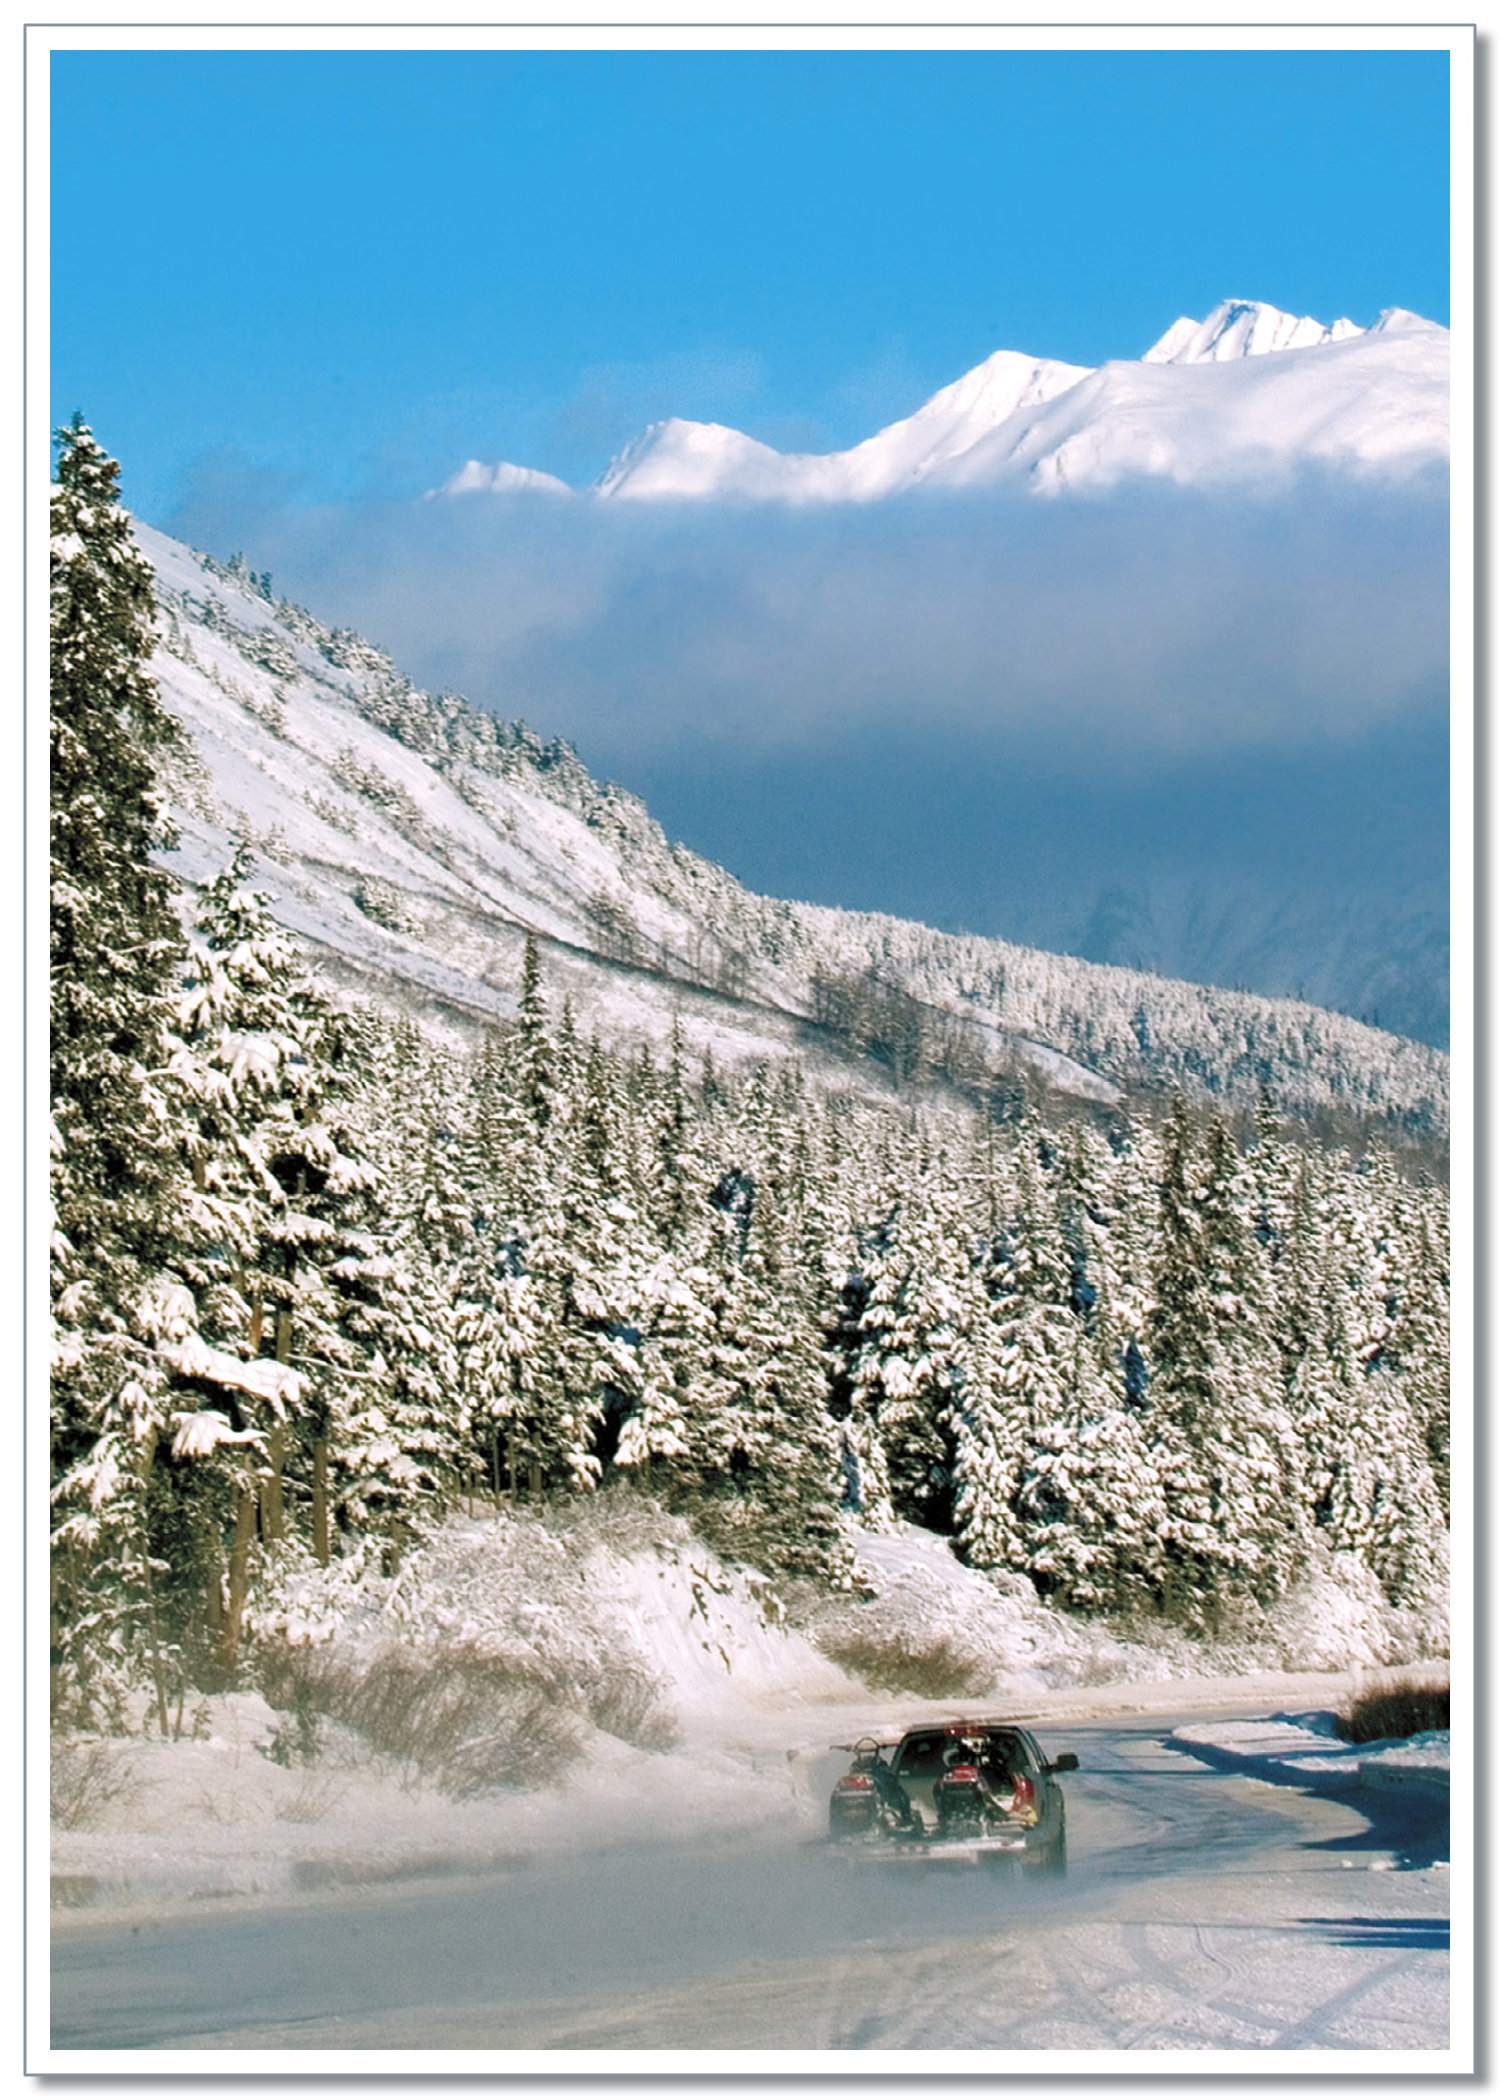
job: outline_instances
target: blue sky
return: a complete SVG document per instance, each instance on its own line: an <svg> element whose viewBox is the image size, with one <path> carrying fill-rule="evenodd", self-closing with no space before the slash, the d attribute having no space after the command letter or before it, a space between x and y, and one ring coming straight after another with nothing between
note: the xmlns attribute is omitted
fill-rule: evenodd
<svg viewBox="0 0 1500 2100"><path fill-rule="evenodd" d="M1173 322L1235 296L1364 326L1390 305L1448 322L1447 53L844 53L801 54L69 53L52 57L53 420L80 409L123 465L125 501L146 519L221 557L239 550L291 597L385 645L411 676L575 741L587 764L643 794L667 830L759 887L1266 991L1309 993L1437 1041L1446 1029L1446 494L1317 484L1265 503L1127 496L1101 505L946 506L686 519L635 506L422 503L466 458L508 459L585 485L649 422L670 415L724 422L786 450L839 449L875 432L1001 347L1086 364L1140 356Z"/></svg>
<svg viewBox="0 0 1500 2100"><path fill-rule="evenodd" d="M871 433L1001 346L1086 363L1139 355L1180 312L1199 316L1230 294L1362 325L1391 303L1448 320L1446 53L552 53L55 53L52 70L55 421L81 407L124 460L136 508L161 520L204 471L259 476L295 503L420 491L465 457L507 457L586 482L643 423L670 412L728 422L787 449L833 449Z"/></svg>

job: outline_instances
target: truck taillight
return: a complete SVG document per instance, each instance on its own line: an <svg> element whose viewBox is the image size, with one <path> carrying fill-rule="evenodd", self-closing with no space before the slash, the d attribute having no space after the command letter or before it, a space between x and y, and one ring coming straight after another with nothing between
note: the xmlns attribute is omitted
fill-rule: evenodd
<svg viewBox="0 0 1500 2100"><path fill-rule="evenodd" d="M1025 1775L1017 1775L1014 1780L1014 1791L1012 1805L1012 1813L1034 1808L1036 1803L1036 1794L1034 1785Z"/></svg>

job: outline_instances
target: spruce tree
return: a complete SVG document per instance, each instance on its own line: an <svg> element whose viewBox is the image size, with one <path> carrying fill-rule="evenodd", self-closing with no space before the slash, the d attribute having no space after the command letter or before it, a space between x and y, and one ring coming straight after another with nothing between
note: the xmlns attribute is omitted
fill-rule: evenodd
<svg viewBox="0 0 1500 2100"><path fill-rule="evenodd" d="M958 1551L969 1565L988 1570L1018 1570L1024 1565L1025 1547L1016 1501L1029 1428L1026 1399L1007 1384L1008 1360L997 1309L1006 1286L1008 1255L1004 1242L989 1241L967 1280L967 1305L964 1322L968 1342L962 1377L951 1412L953 1441L953 1530Z"/></svg>
<svg viewBox="0 0 1500 2100"><path fill-rule="evenodd" d="M154 1354L153 1311L172 1252L185 1235L187 1186L169 1071L173 996L183 945L168 878L151 859L168 840L156 788L156 763L178 734L145 667L154 645L153 579L118 499L118 468L78 417L62 432L51 506L51 745L50 884L53 1386L53 1492L59 1553L57 1643L74 1663L108 1648L124 1657L148 1645L164 1723L155 1559L148 1537L147 1498L156 1449L169 1423L170 1370Z"/></svg>
<svg viewBox="0 0 1500 2100"><path fill-rule="evenodd" d="M1202 1250L1212 1327L1215 1397L1204 1443L1221 1562L1227 1583L1269 1604L1286 1588L1299 1569L1305 1551L1301 1470L1292 1421L1282 1401L1272 1306L1268 1243L1256 1229L1256 1198L1251 1177L1243 1175L1233 1134L1221 1118L1215 1118L1209 1130L1201 1202Z"/></svg>
<svg viewBox="0 0 1500 2100"><path fill-rule="evenodd" d="M171 1121L160 1084L171 1003L184 943L168 876L152 863L152 853L170 842L155 784L159 756L181 736L144 667L154 646L153 578L117 499L118 468L79 419L58 435L61 449L51 509L51 901L52 1103L63 1166L55 1181L57 1224L78 1269L104 1274L118 1256L147 1257L158 1244L177 1170Z"/></svg>
<svg viewBox="0 0 1500 2100"><path fill-rule="evenodd" d="M1039 1431L1067 1419L1076 1382L1079 1324L1072 1311L1073 1271L1045 1138L1032 1110L1025 1113L1014 1150L1014 1185L999 1235L986 1250L982 1266L985 1313L975 1321L970 1376L986 1397L969 1401L956 1463L960 1531L965 1555L983 1566L1020 1568L1030 1560L1030 1532L1037 1518L1022 1507L1021 1488ZM995 1440L988 1453L972 1441L982 1425Z"/></svg>
<svg viewBox="0 0 1500 2100"><path fill-rule="evenodd" d="M1441 1191L1429 1188L1409 1191L1404 1204L1405 1259L1400 1292L1391 1338L1391 1356L1412 1410L1420 1422L1446 1523L1450 1500L1450 1264L1446 1199Z"/></svg>
<svg viewBox="0 0 1500 2100"><path fill-rule="evenodd" d="M245 851L203 894L182 1009L183 1038L200 1115L194 1178L235 1207L243 1227L219 1246L213 1301L230 1345L255 1364L291 1367L298 1376L298 1405L290 1410L281 1402L242 1423L263 1432L264 1463L238 1484L222 1650L231 1661L238 1646L253 1538L273 1547L289 1534L288 1496L306 1513L313 1554L326 1563L338 1528L404 1530L411 1507L436 1497L448 1443L433 1414L432 1339L418 1313L412 1276L392 1255L381 1177L369 1156L362 1098L379 1031L356 1016L338 1012L307 975L294 941L270 916L270 898L249 886Z"/></svg>
<svg viewBox="0 0 1500 2100"><path fill-rule="evenodd" d="M897 1199L873 1227L857 1234L854 1259L845 1265L828 1350L831 1406L837 1422L846 1507L874 1529L888 1527L894 1515L879 1414L887 1390L883 1376L887 1347L897 1328L902 1279L901 1206Z"/></svg>
<svg viewBox="0 0 1500 2100"><path fill-rule="evenodd" d="M473 1074L465 1171L471 1190L474 1230L459 1288L456 1324L464 1428L494 1495L542 1494L544 1486L561 1486L571 1477L559 1443L567 1401L562 1374L563 1330L567 1318L568 1230L562 1206L572 1173L576 1137L573 1060L549 1029L536 943L528 938L523 965L519 1026L507 1041L487 1040Z"/></svg>
<svg viewBox="0 0 1500 2100"><path fill-rule="evenodd" d="M1161 1604L1170 1615L1198 1624L1213 1610L1220 1577L1219 1546L1212 1491L1204 1458L1216 1400L1214 1341L1216 1324L1209 1288L1202 1219L1203 1163L1197 1130L1186 1101L1179 1097L1173 1102L1164 1133L1158 1215L1159 1247L1147 1333L1150 1361L1150 1427L1166 1507L1161 1538L1163 1566Z"/></svg>

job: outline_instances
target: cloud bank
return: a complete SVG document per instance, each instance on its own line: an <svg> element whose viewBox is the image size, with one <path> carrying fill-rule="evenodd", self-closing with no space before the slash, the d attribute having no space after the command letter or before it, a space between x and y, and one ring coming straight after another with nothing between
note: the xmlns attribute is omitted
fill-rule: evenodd
<svg viewBox="0 0 1500 2100"><path fill-rule="evenodd" d="M605 503L585 497L505 495L295 512L251 485L227 486L223 468L165 528L220 555L239 549L285 593L379 641L413 677L574 741L591 768L640 791L668 828L760 888L901 913L1274 991L1299 990L1433 1038L1444 1027L1447 643L1447 487L1308 475L1273 492L1132 487L1105 498L921 495L825 510ZM1400 948L1411 985L1392 988L1389 957Z"/></svg>
<svg viewBox="0 0 1500 2100"><path fill-rule="evenodd" d="M414 675L571 739L606 766L693 741L757 755L898 728L1017 739L1038 752L1083 736L1117 762L1232 748L1262 749L1351 736L1436 703L1446 690L1446 492L1307 478L1270 500L1154 489L1087 502L951 497L817 511L645 505L488 494L409 505L297 512L226 500L222 487L167 521L167 528L215 552L234 540L286 590L376 638Z"/></svg>

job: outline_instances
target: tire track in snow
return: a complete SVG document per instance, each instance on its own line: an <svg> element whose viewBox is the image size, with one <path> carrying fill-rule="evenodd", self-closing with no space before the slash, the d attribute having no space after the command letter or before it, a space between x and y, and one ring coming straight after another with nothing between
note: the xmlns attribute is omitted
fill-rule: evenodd
<svg viewBox="0 0 1500 2100"><path fill-rule="evenodd" d="M1334 2020L1372 1992L1399 1978L1407 1978L1420 1966L1431 1966L1431 1957L1413 1952L1398 1957L1373 1974L1359 1979L1320 2003L1315 2010L1277 2034L1272 2045L1278 2048L1309 2048L1342 2046L1337 2039L1325 2039Z"/></svg>
<svg viewBox="0 0 1500 2100"><path fill-rule="evenodd" d="M1180 2047L1185 2014L1209 2013L1244 2030L1233 2039L1220 2035L1207 2041L1207 2046L1272 2046L1267 2038L1275 2029L1277 2017L1240 2000L1229 2000L1226 1995L1234 1986L1248 1983L1248 1964L1222 1959L1205 1944L1202 1926L1189 1926L1186 1936L1195 1950L1219 1974L1219 1983L1199 1989L1185 1989L1182 1965L1169 1962L1152 1946L1152 1931L1181 1932L1181 1928L1135 1923L1122 1928L1122 1941L1141 1974L1149 1977L1176 1998L1176 2009L1120 2035L1118 2046L1133 2049L1164 2045Z"/></svg>

